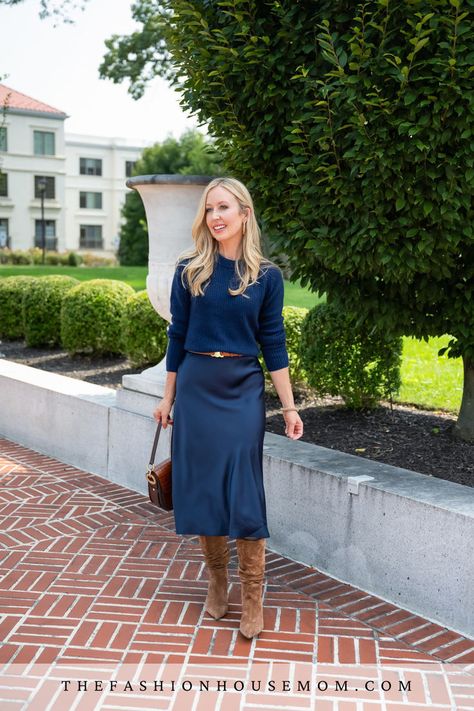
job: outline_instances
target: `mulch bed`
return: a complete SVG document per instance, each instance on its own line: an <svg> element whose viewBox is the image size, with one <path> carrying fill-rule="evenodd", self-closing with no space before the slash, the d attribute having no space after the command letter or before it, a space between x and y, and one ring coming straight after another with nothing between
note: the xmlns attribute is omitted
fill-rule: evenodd
<svg viewBox="0 0 474 711"><path fill-rule="evenodd" d="M294 390L295 400L304 424L303 441L426 474L469 486L474 486L474 445L457 440L451 433L456 419L454 415L439 411L428 411L414 407L385 403L373 411L353 412L344 408L341 399L331 397L317 398L312 391ZM123 375L138 372L124 357L104 357L99 359L82 356L71 357L61 350L28 348L21 342L0 342L0 356L30 366L113 388L120 388ZM280 410L280 403L271 387L266 392L267 430L284 436L284 422Z"/></svg>

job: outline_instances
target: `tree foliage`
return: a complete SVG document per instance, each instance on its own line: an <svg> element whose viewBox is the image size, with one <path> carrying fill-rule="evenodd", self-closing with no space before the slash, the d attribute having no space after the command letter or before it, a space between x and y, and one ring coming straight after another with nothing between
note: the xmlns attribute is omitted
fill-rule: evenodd
<svg viewBox="0 0 474 711"><path fill-rule="evenodd" d="M163 56L174 58L174 80L183 92L183 104L208 125L234 171L254 182L261 205L268 202L265 218L291 258L295 274L314 287L336 294L349 288L359 309L359 292L366 289L366 310L382 312L390 327L397 321L404 331L423 335L445 330L461 307L457 322L465 323L472 315L468 299L453 298L452 289L466 291L464 276L474 261L460 247L474 247L471 200L474 183L472 65L474 58L473 1L445 0L392 3L386 0L356 4L348 2L291 2L190 2L176 0L161 4L161 14L150 0L135 4L136 20L140 6L152 36L151 16L160 31L155 63ZM444 296L436 286L450 279L451 292L441 308L424 313L419 304L432 305ZM138 33L122 40L122 47L132 47Z"/></svg>
<svg viewBox="0 0 474 711"><path fill-rule="evenodd" d="M115 83L119 83L125 80L130 81L129 92L136 100L143 96L147 83L157 75L171 81L175 78L175 67L166 45L164 30L166 19L169 14L163 6L155 0L139 0L132 5L131 11L133 20L141 25L140 29L127 36L114 35L104 42L108 50L99 68L99 73L102 78L109 78Z"/></svg>
<svg viewBox="0 0 474 711"><path fill-rule="evenodd" d="M187 174L216 175L221 174L221 159L211 143L207 141L199 131L188 130L178 139L170 137L144 150L141 157L136 163L134 173L138 175L165 174ZM146 265L148 261L148 232L145 212L141 198L137 192L133 191L127 194L122 211L123 221L120 232L119 260L122 265Z"/></svg>
<svg viewBox="0 0 474 711"><path fill-rule="evenodd" d="M182 106L207 124L231 171L250 186L275 247L286 251L293 275L358 316L359 323L376 320L379 326L393 333L425 337L447 333L452 335L447 355L463 356L466 375L474 370L474 243L472 198L474 185L474 95L472 90L474 54L474 0L374 0L355 3L348 0L289 0L206 2L167 0L156 7L157 39L155 60L163 56L163 69L182 93ZM462 403L470 410L470 436L474 438L474 391Z"/></svg>

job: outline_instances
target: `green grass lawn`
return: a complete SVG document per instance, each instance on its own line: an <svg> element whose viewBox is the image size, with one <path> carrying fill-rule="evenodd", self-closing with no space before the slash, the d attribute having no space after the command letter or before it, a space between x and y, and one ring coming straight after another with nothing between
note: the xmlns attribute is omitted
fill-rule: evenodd
<svg viewBox="0 0 474 711"><path fill-rule="evenodd" d="M82 281L100 278L119 280L126 282L136 290L143 290L146 286L147 267L78 267L56 266L28 265L20 265L16 266L6 265L0 265L0 278L10 276L20 275L41 276L51 274L63 274L74 277Z"/></svg>
<svg viewBox="0 0 474 711"><path fill-rule="evenodd" d="M438 338L430 338L428 343L409 337L403 338L403 355L401 372L402 386L396 402L413 404L430 409L441 409L457 413L461 402L463 382L462 360L436 356L438 350L447 345L450 336L446 335ZM125 281L136 290L145 290L147 267L102 267L98 268L76 267L63 267L32 265L18 266L0 265L0 278L13 275L24 274L35 276L60 273L73 276L82 281L97 278L107 278ZM325 299L296 283L285 282L285 305L310 308Z"/></svg>
<svg viewBox="0 0 474 711"><path fill-rule="evenodd" d="M414 404L431 409L441 409L450 411L458 414L460 406L463 388L463 365L461 357L453 359L446 356L437 357L439 349L446 346L451 338L447 335L431 339L427 342L409 337L403 337L403 352L401 372L402 386L396 401Z"/></svg>
<svg viewBox="0 0 474 711"><path fill-rule="evenodd" d="M290 306L301 307L310 309L322 301L325 301L325 296L320 296L310 291L306 288L302 288L298 283L293 283L285 280L285 295L284 302L285 306Z"/></svg>

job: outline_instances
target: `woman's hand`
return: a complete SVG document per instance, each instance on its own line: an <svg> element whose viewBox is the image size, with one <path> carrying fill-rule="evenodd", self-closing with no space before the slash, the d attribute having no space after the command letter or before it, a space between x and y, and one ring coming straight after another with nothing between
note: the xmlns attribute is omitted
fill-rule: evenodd
<svg viewBox="0 0 474 711"><path fill-rule="evenodd" d="M303 434L303 423L299 415L296 411L291 410L283 412L283 416L285 421L285 435L292 439L299 439Z"/></svg>
<svg viewBox="0 0 474 711"><path fill-rule="evenodd" d="M172 425L174 421L170 417L169 413L173 404L173 402L167 399L163 398L160 402L157 408L153 411L153 416L157 423L162 423L162 426L165 430L168 424Z"/></svg>

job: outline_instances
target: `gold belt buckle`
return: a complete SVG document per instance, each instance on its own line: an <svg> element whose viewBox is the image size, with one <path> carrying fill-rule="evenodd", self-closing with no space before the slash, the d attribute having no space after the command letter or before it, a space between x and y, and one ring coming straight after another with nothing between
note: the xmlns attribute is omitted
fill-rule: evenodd
<svg viewBox="0 0 474 711"><path fill-rule="evenodd" d="M224 357L220 351L216 351L216 352L211 353L212 357L218 358L222 358Z"/></svg>

